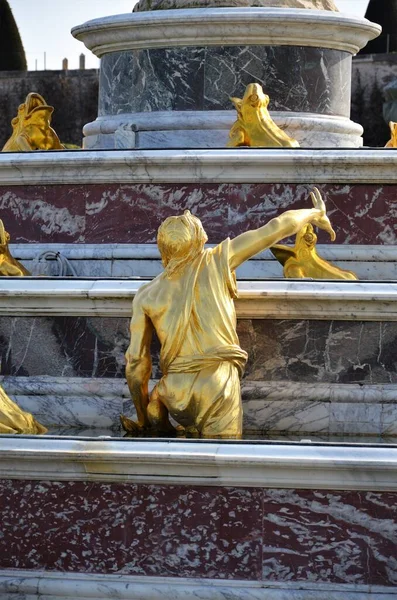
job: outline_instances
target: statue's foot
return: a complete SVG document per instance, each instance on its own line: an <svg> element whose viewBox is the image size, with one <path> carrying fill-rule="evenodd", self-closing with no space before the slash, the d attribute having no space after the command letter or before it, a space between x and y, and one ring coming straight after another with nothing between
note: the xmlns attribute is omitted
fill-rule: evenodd
<svg viewBox="0 0 397 600"><path fill-rule="evenodd" d="M127 434L137 436L141 436L145 435L149 437L162 436L171 436L169 437L182 436L185 434L185 429L182 425L173 426L168 418L157 422L156 421L152 422L150 426L144 427L135 421L129 418L124 415L120 415L120 420L122 427Z"/></svg>
<svg viewBox="0 0 397 600"><path fill-rule="evenodd" d="M122 427L127 433L136 435L140 435L143 433L144 429L140 424L127 417L124 415L120 415L120 420Z"/></svg>

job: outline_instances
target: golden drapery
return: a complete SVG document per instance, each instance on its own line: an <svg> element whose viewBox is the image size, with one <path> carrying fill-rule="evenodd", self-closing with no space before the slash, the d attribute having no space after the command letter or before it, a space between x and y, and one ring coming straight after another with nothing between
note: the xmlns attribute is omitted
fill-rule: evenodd
<svg viewBox="0 0 397 600"><path fill-rule="evenodd" d="M0 387L0 433L5 434L42 434L47 432L47 429L43 426L29 413L24 411L18 407L18 405L9 398L1 386Z"/></svg>
<svg viewBox="0 0 397 600"><path fill-rule="evenodd" d="M229 268L229 238L214 248L203 250L179 275L179 285L183 292L172 296L172 310L166 312L160 327L165 332L159 362L164 376L153 390L152 399L163 403L176 421L187 427L195 426L204 437L240 437L242 432L242 412L240 382L248 355L240 348L236 328L236 316L234 300L237 294L235 274ZM167 286L172 285L172 280L164 281Z"/></svg>

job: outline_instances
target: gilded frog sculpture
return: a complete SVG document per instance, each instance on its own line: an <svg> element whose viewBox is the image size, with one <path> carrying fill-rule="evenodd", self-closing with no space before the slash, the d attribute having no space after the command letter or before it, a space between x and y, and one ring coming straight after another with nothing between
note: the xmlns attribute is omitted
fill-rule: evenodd
<svg viewBox="0 0 397 600"><path fill-rule="evenodd" d="M251 83L246 88L243 98L230 98L237 111L237 119L230 130L228 147L250 146L253 147L299 147L298 141L290 137L281 129L276 124L272 119L268 111L268 107L270 99L268 95L264 94L262 87L259 84Z"/></svg>
<svg viewBox="0 0 397 600"><path fill-rule="evenodd" d="M397 148L397 123L390 121L389 124L391 136L391 138L387 143L385 147L388 148Z"/></svg>
<svg viewBox="0 0 397 600"><path fill-rule="evenodd" d="M0 276L7 276L11 277L28 276L31 274L22 264L11 255L9 248L10 235L5 230L3 222L0 218Z"/></svg>
<svg viewBox="0 0 397 600"><path fill-rule="evenodd" d="M316 249L317 236L314 231L312 224L308 223L297 233L294 247L290 247L285 245L279 245L271 246L270 250L276 258L283 266L283 273L286 278L299 278L332 279L358 280L354 272L342 269L325 260L318 255Z"/></svg>
<svg viewBox="0 0 397 600"><path fill-rule="evenodd" d="M24 103L19 106L17 115L11 122L13 130L12 135L3 148L2 152L23 152L37 150L54 150L65 149L51 125L51 119L54 108L48 105L42 96L36 93L29 93Z"/></svg>

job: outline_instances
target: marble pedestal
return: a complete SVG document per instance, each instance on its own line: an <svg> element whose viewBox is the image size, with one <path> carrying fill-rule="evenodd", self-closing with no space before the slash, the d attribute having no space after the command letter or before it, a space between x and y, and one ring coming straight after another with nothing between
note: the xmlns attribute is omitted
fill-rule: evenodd
<svg viewBox="0 0 397 600"><path fill-rule="evenodd" d="M182 9L119 15L91 21L73 29L72 34L102 59L101 66L98 119L84 128L86 148L211 148L225 146L229 130L236 114L230 101L231 96L242 96L247 83L259 82L271 98L270 108L277 123L305 147L357 147L361 145L362 128L350 121L351 56L380 33L380 27L368 21L327 11L274 8L241 8Z"/></svg>

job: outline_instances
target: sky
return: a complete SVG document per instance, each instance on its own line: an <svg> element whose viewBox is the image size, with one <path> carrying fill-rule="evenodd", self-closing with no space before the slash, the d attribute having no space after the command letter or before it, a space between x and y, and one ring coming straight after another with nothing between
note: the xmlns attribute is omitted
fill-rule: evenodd
<svg viewBox="0 0 397 600"><path fill-rule="evenodd" d="M19 28L27 57L29 70L62 69L62 60L67 56L69 63L69 69L76 69L79 65L79 57L82 52L86 55L86 68L99 68L99 60L80 42L74 39L70 33L71 28L91 19L112 14L130 13L136 0L41 0L37 3L30 0L8 0ZM369 0L335 0L339 9L344 12L364 16Z"/></svg>

